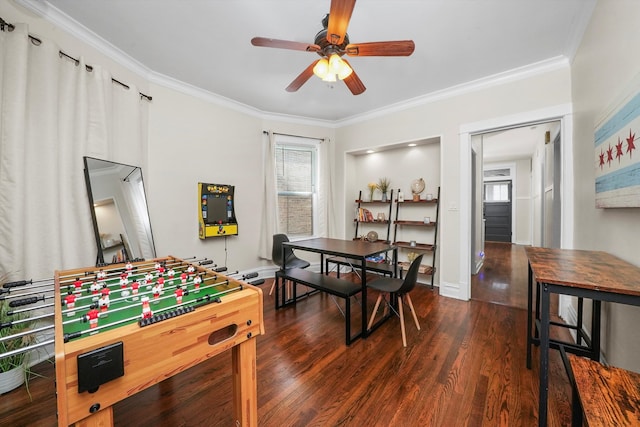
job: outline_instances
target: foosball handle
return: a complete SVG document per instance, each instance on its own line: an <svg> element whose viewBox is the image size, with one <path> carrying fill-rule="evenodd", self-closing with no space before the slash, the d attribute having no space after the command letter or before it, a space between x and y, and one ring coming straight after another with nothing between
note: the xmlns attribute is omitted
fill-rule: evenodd
<svg viewBox="0 0 640 427"><path fill-rule="evenodd" d="M244 280L254 278L259 276L258 272L253 272L243 275L243 278Z"/></svg>
<svg viewBox="0 0 640 427"><path fill-rule="evenodd" d="M5 283L3 286L5 288L11 288L15 287L24 286L32 283L32 282L31 278L30 280L23 280Z"/></svg>
<svg viewBox="0 0 640 427"><path fill-rule="evenodd" d="M227 267L219 267L214 269L215 272L223 272L227 271Z"/></svg>
<svg viewBox="0 0 640 427"><path fill-rule="evenodd" d="M253 281L250 282L248 283L254 286L257 286L262 284L265 283L265 279L260 279Z"/></svg>
<svg viewBox="0 0 640 427"><path fill-rule="evenodd" d="M39 296L41 297L30 297L11 301L9 304L10 307L17 307L32 304L38 302L39 300L43 300L44 302L44 296Z"/></svg>
<svg viewBox="0 0 640 427"><path fill-rule="evenodd" d="M75 333L65 334L63 335L63 339L65 343L69 342L72 339L80 337L82 334L82 332L73 332Z"/></svg>
<svg viewBox="0 0 640 427"><path fill-rule="evenodd" d="M198 263L200 266L204 265L208 265L213 264L213 260L206 260L202 261Z"/></svg>

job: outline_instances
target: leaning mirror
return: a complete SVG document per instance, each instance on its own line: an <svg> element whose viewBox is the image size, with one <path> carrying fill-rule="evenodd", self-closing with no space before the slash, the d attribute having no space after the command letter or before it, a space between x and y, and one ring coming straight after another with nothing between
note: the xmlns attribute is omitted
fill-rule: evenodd
<svg viewBox="0 0 640 427"><path fill-rule="evenodd" d="M105 263L122 262L142 258L155 258L156 254L148 211L141 168L136 166L132 166L88 157L84 157L86 184L94 228L97 248L97 264Z"/></svg>

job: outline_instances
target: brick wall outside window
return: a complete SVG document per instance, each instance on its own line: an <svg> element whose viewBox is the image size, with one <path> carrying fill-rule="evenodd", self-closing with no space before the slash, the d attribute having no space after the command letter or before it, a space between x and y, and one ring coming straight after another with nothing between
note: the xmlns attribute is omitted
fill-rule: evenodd
<svg viewBox="0 0 640 427"><path fill-rule="evenodd" d="M292 236L313 236L313 204L315 152L314 147L300 147L279 145L276 149L276 161L279 215L279 232Z"/></svg>

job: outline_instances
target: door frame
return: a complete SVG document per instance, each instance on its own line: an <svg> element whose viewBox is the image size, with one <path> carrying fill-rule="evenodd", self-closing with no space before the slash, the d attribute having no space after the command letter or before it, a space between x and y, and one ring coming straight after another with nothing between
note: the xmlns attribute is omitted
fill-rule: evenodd
<svg viewBox="0 0 640 427"><path fill-rule="evenodd" d="M471 227L471 135L484 133L508 127L525 126L532 123L559 120L562 144L561 200L563 204L561 219L561 248L573 249L574 228L573 219L574 208L573 199L567 195L573 194L574 183L573 172L573 141L572 104L563 104L532 111L460 125L459 134L460 173L459 180L459 232L459 270L458 287L440 287L441 294L466 301L470 299L471 293L471 273L470 269L471 243L470 233Z"/></svg>

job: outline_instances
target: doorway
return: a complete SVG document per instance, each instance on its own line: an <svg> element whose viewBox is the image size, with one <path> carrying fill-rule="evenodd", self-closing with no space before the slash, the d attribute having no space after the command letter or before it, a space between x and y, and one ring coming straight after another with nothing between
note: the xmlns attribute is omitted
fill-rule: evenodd
<svg viewBox="0 0 640 427"><path fill-rule="evenodd" d="M485 248L482 273L486 276L497 262L506 262L506 259L492 260L491 256L506 257L515 250L520 255L525 245L552 246L551 236L560 236L561 214L559 196L561 159L559 155L561 147L560 121L554 120L489 131L479 135L482 157L476 160L476 167L483 171L479 182L474 183L482 195L482 210L471 215L481 215L484 226L484 240L480 245ZM490 301L503 301L509 295L524 295L526 287L526 280L500 280L501 286L492 285L487 289L470 289L470 298ZM516 256L511 268L526 272L526 260ZM470 281L477 287L479 283L488 283L473 276ZM557 135L555 148L550 142L552 134ZM494 244L508 245L502 248ZM472 219L472 224L479 222Z"/></svg>

